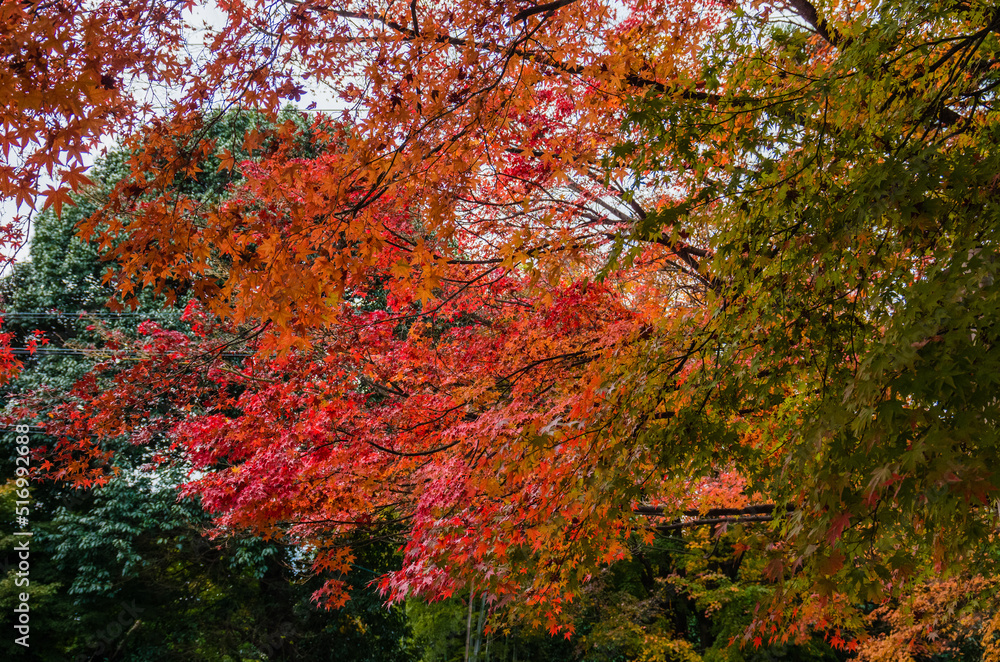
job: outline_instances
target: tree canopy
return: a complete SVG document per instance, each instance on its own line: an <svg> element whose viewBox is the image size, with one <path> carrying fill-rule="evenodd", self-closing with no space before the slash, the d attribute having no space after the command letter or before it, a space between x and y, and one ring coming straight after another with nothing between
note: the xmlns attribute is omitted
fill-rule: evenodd
<svg viewBox="0 0 1000 662"><path fill-rule="evenodd" d="M992 615L990 574L997 561L997 348L998 114L1000 12L989 2L770 2L558 0L554 2L221 2L196 59L185 46L192 3L4 3L0 76L16 101L4 111L4 195L60 210L71 189L86 186L79 156L106 132L119 131L131 153L130 172L79 226L118 266L107 277L127 303L144 288L192 299L190 333L149 326L131 349L147 358L117 376L117 390L79 386L85 405L56 417L63 443L52 449L55 475L82 481L101 479L82 442L148 427L144 404L165 397L171 413L156 422L198 468L191 484L223 529L247 529L318 551L316 568L347 571L353 559L342 538L377 523L403 527L404 566L380 580L387 599L446 597L474 586L497 608L570 635L565 609L604 566L632 555L631 542L706 525L735 559L757 558L772 584L744 638L801 639L818 628L846 647L869 605L921 595L934 582L951 581L954 608ZM218 140L208 131L224 110L251 108L270 119L312 85L332 90L337 109ZM207 171L241 174L218 198L198 198L174 183ZM333 580L316 597L332 605L347 598ZM40 193L43 171L56 183Z"/></svg>
<svg viewBox="0 0 1000 662"><path fill-rule="evenodd" d="M210 518L195 495L179 498L180 487L189 480L190 465L177 455L158 421L171 415L167 398L145 402L145 425L101 440L99 450L113 468L95 482L37 481L31 486L27 512L14 480L0 486L0 517L13 523L15 511L28 513L31 552L30 585L18 576L17 536L0 535L0 610L9 613L24 602L19 596L28 593L31 617L30 657L39 660L102 660L153 662L157 660L309 660L334 659L406 661L414 657L403 607L382 608L378 590L366 584L377 573L398 566L391 542L359 539L357 566L346 578L354 598L343 611L322 610L309 599L325 579L311 569L304 551L250 535L209 538ZM162 298L143 292L138 309L117 314L104 308L114 288L100 282L108 263L102 263L94 246L76 237L75 225L94 211L94 200L128 172L125 153L113 150L88 173L95 183L58 217L50 209L35 217L28 261L18 262L9 276L0 281L6 346L17 355L16 375L0 391L0 401L29 411L16 422L27 427L31 447L51 443L45 423L86 401L88 392L77 387L116 388L115 375L140 357L120 350L154 319L160 330L190 329L191 324L181 320L183 306L165 306ZM202 200L216 199L233 179L232 173L219 172L176 182L177 187ZM260 116L236 114L221 118L212 126L213 135L222 140L261 122ZM0 476L14 476L19 434L10 428L0 433ZM11 639L0 641L0 655L19 660L24 647ZM34 339L38 345L32 353L24 347Z"/></svg>

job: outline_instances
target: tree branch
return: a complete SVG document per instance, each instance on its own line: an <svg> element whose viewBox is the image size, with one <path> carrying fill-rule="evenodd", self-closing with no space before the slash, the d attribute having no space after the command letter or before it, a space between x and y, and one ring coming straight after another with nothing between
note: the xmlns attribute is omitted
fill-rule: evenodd
<svg viewBox="0 0 1000 662"><path fill-rule="evenodd" d="M416 36L420 36L419 25L416 10L416 0L411 0L410 9L413 26L413 32Z"/></svg>
<svg viewBox="0 0 1000 662"><path fill-rule="evenodd" d="M684 522L675 522L663 525L656 525L655 530L662 532L676 530L690 527L723 524L736 524L741 523L764 522L770 521L774 519L773 515L758 515L754 516L713 518L697 519Z"/></svg>
<svg viewBox="0 0 1000 662"><path fill-rule="evenodd" d="M773 515L777 506L773 504L761 504L739 508L718 508L710 509L704 512L696 509L689 509L681 512L681 516L694 517L704 517L713 518L739 516L764 515ZM632 511L638 514L653 517L671 514L666 508L655 506L639 506ZM788 513L796 510L795 506L789 504L785 508Z"/></svg>
<svg viewBox="0 0 1000 662"><path fill-rule="evenodd" d="M509 25L524 20L535 14L549 12L553 12L565 6L575 3L578 0L553 0L555 1L540 5L529 7L517 13L509 20Z"/></svg>
<svg viewBox="0 0 1000 662"><path fill-rule="evenodd" d="M807 0L789 0L789 4L801 18L807 22L822 38L830 44L836 47L842 46L844 41L838 31L834 30L832 31L825 20L819 18L816 8Z"/></svg>

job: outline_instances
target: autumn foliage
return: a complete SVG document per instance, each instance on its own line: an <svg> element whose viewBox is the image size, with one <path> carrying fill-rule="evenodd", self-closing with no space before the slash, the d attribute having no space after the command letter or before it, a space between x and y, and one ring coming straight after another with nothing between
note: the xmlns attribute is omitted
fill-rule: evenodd
<svg viewBox="0 0 1000 662"><path fill-rule="evenodd" d="M188 490L213 511L220 531L250 530L292 542L315 554L315 569L336 574L352 567L345 534L389 525L403 532L403 567L379 580L387 599L439 598L475 588L497 608L569 634L563 610L598 571L660 533L704 526L738 558L754 557L769 596L742 636L745 643L805 638L816 631L852 650L865 621L858 605L905 599L938 576L976 576L996 560L997 293L997 10L981 3L755 3L563 0L537 5L515 2L286 2L221 2L197 59L184 46L193 3L5 3L1 46L10 54L0 72L17 101L4 112L5 195L35 205L42 171L55 179L42 204L58 208L85 183L79 154L107 132L148 124L125 138L132 169L79 230L106 250L111 280L127 304L143 286L189 300L190 334L146 325L139 339L113 341L133 362L104 361L52 415L52 475L81 482L106 479L101 437L164 435L192 472ZM332 111L279 120L280 106L317 86L333 90ZM209 137L214 123L244 108L268 118L230 145ZM182 185L207 170L233 175L226 195L206 201ZM316 597L332 606L347 599L334 579ZM992 579L965 580L984 594ZM973 601L976 623L992 609Z"/></svg>

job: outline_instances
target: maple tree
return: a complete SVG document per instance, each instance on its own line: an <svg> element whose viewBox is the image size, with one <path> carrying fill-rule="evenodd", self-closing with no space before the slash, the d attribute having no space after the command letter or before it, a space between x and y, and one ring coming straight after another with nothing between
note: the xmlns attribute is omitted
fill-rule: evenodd
<svg viewBox="0 0 1000 662"><path fill-rule="evenodd" d="M626 540L703 520L739 537L739 553L761 554L777 608L762 611L744 640L786 640L824 629L839 646L856 646L847 632L863 628L857 602L897 598L939 572L988 570L995 561L996 437L996 268L997 10L987 3L631 2L329 2L219 2L224 21L206 33L207 54L196 63L183 54L182 5L143 5L111 26L140 41L119 40L143 68L95 59L101 72L129 71L172 87L174 104L130 141L132 174L82 226L120 266L113 278L126 299L147 285L196 297L203 306L191 335L148 327L147 360L122 374L119 391L89 393L90 405L66 424L80 440L142 426L143 390L174 384L168 431L202 472L192 484L222 526L282 536L315 551L317 568L346 571L352 558L337 536L378 521L406 526L405 565L381 582L388 598L444 596L473 585L497 604L569 634L562 610L601 566L629 556ZM253 107L270 117L312 81L331 86L347 111L318 117L307 132L318 149L304 155L296 122L248 132L241 144L254 158L241 161L207 133L213 107ZM206 204L173 185L213 162L243 175L226 196ZM16 19L46 31L54 11L75 27L97 10L24 3ZM223 346L244 345L257 354L238 367L217 358ZM8 123L31 137L34 97ZM63 468L62 476L90 480L87 456ZM153 11L161 26L149 42L137 30ZM319 597L335 605L345 598L333 581ZM38 143L37 158L57 158L60 149ZM225 345L202 332L207 326L231 335ZM79 68L60 74L83 81Z"/></svg>
<svg viewBox="0 0 1000 662"><path fill-rule="evenodd" d="M170 455L170 440L157 433L157 414L169 409L164 401L145 402L146 423L124 436L102 438L101 447L115 466L106 479L88 486L38 480L31 487L32 568L31 591L34 629L46 636L31 647L39 659L214 659L224 655L278 659L317 659L317 649L357 659L411 659L405 646L406 621L401 607L383 609L377 590L364 584L380 570L392 566L395 557L390 543L361 540L355 549L361 567L345 578L352 587L352 601L343 611L320 611L308 598L324 581L298 560L301 551L249 536L209 539L205 533L210 518L195 498L177 498L189 468L183 461L166 464L151 461L157 454ZM0 489L0 513L13 522L18 488L14 478L18 444L14 424L29 426L29 448L48 444L43 425L75 409L74 384L98 363L97 388L107 387L117 371L136 360L115 343L136 336L136 327L152 317L162 329L191 328L180 320L183 306L164 308L163 301L144 292L138 310L114 314L103 308L114 289L100 281L107 264L100 261L96 248L74 236L76 223L93 212L94 201L127 170L122 152L112 152L87 173L95 183L58 217L49 209L34 218L29 261L16 263L12 274L0 281L6 344L22 364L15 378L3 385L0 402L22 411L0 435L0 474L11 478ZM0 535L0 609L14 609L18 604L16 537ZM184 191L204 199L216 198L232 179L231 174L223 172L177 183ZM221 119L212 129L220 141L235 132L241 135L261 119L245 114ZM25 347L40 330L49 341L28 356ZM119 631L117 626L132 615L139 615L142 622ZM18 646L9 640L2 648L16 659ZM39 469L52 468L39 456Z"/></svg>

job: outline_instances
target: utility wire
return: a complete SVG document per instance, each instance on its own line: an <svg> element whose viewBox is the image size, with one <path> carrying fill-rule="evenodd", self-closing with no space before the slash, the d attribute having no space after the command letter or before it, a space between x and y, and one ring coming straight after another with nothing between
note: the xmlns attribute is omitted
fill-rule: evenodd
<svg viewBox="0 0 1000 662"><path fill-rule="evenodd" d="M139 359L150 358L149 354L133 352L119 352L115 350L98 348L62 348L38 347L33 350L21 347L10 348L11 353L17 355L41 355L72 356L107 355L125 359ZM216 355L220 358L246 358L256 355L250 352L227 352Z"/></svg>
<svg viewBox="0 0 1000 662"><path fill-rule="evenodd" d="M108 318L129 317L165 318L174 317L174 315L163 313L146 313L132 312L126 313L104 312L88 312L82 311L80 312L0 312L0 319L4 319L10 317L30 317L53 318L62 318L75 317L79 319L83 319L89 317Z"/></svg>

